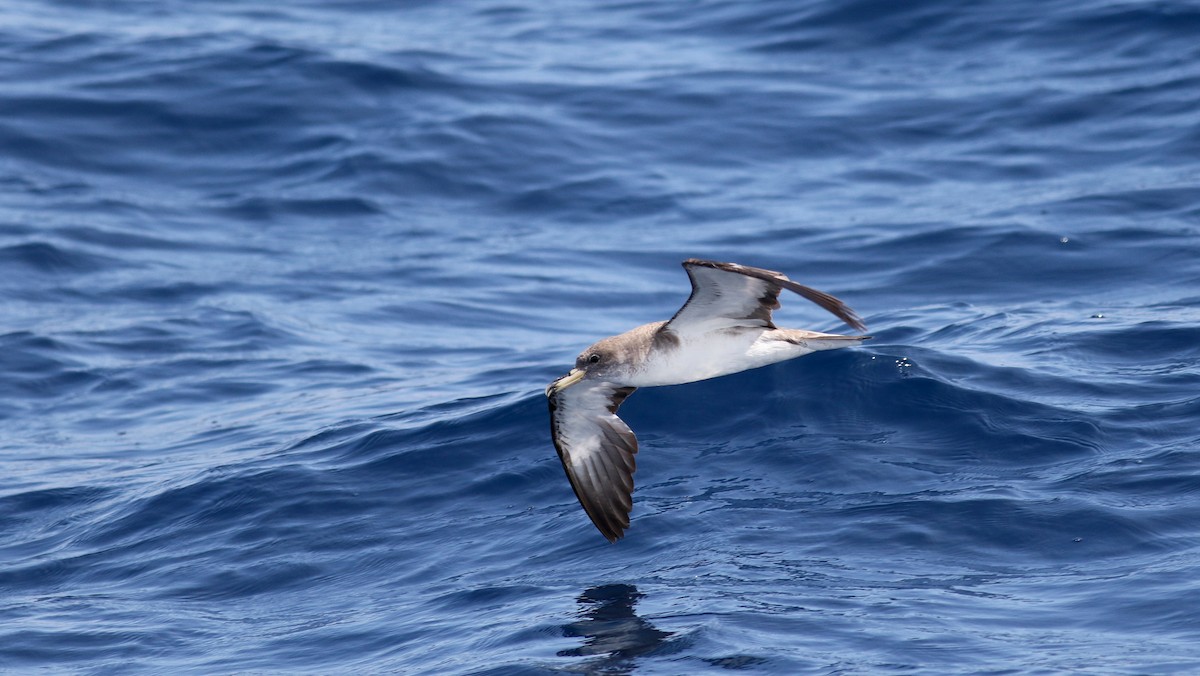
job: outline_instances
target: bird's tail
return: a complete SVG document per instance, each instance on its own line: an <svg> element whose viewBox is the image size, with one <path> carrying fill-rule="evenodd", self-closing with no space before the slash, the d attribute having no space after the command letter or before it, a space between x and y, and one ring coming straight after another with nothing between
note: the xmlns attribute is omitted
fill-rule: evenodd
<svg viewBox="0 0 1200 676"><path fill-rule="evenodd" d="M777 329L778 339L807 347L814 351L834 349L859 345L864 341L872 338L872 336L857 336L830 334L798 329Z"/></svg>

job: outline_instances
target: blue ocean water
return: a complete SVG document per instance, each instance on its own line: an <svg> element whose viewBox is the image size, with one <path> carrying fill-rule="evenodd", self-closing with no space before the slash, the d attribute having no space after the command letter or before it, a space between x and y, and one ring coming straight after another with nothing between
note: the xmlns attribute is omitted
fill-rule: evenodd
<svg viewBox="0 0 1200 676"><path fill-rule="evenodd" d="M611 2L288 0L280 3L9 0L0 11L0 672L77 673L408 673L551 674L1200 673L1200 7L1184 2L617 1ZM709 382L637 391L620 411L642 441L631 530L610 546L580 510L549 440L544 388L593 340L672 315L688 294L681 260L695 256L767 267L839 296L863 316L875 338L860 349L823 353ZM846 331L800 298L785 298L780 325Z"/></svg>

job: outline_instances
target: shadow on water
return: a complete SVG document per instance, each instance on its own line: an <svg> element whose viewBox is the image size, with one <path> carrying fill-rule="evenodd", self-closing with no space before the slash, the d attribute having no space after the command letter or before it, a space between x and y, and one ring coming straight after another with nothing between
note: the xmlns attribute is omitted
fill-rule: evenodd
<svg viewBox="0 0 1200 676"><path fill-rule="evenodd" d="M675 655L671 660L680 660L679 655L696 648L693 634L689 631L673 632L659 629L636 613L635 606L644 595L634 585L614 584L592 587L582 592L577 599L581 608L578 620L562 626L563 635L569 638L583 638L582 646L557 652L558 657L580 657L593 658L560 671L576 673L618 676L634 673L647 665L638 658L649 660ZM700 658L710 666L734 670L750 668L767 663L764 658L743 654L728 656Z"/></svg>
<svg viewBox="0 0 1200 676"><path fill-rule="evenodd" d="M613 674L630 673L635 666L634 658L672 652L671 646L678 641L667 642L674 633L658 629L635 613L635 604L643 596L634 585L616 584L588 588L577 599L581 607L580 619L563 626L564 636L584 638L583 646L557 652L560 657L599 657L582 665L584 673Z"/></svg>

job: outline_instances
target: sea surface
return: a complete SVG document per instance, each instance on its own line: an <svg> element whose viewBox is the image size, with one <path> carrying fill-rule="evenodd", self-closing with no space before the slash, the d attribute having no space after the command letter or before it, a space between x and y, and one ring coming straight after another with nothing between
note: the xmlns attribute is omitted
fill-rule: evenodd
<svg viewBox="0 0 1200 676"><path fill-rule="evenodd" d="M74 674L1200 674L1200 6L1193 2L781 0L462 1L7 0L0 7L0 672ZM690 291L680 262L692 256L765 267L839 296L865 318L873 341L715 380L637 391L620 410L641 441L632 524L625 539L609 545L578 506L550 440L544 387L594 340L673 315ZM779 325L850 333L833 317L788 293Z"/></svg>

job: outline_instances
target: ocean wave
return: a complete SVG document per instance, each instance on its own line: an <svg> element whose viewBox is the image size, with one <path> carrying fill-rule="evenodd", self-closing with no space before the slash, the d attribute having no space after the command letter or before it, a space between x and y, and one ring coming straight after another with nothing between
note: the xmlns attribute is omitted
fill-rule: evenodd
<svg viewBox="0 0 1200 676"><path fill-rule="evenodd" d="M26 0L0 12L0 468L1 664L27 671L508 673L765 672L1196 671L1196 577L1200 258L1197 254L1197 11L1181 4L915 2L633 2L560 8L477 0L457 4L299 1L274 6L63 2ZM637 391L620 410L641 441L631 529L609 546L581 510L550 441L544 387L595 339L673 315L690 291L679 262L693 255L772 268L843 298L865 318L874 338L864 344L709 381ZM845 331L818 309L785 297L778 325Z"/></svg>

